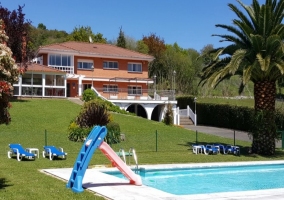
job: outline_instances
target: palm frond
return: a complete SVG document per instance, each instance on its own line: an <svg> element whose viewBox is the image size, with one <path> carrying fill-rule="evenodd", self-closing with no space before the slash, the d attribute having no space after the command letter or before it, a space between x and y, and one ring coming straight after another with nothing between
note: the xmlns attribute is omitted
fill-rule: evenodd
<svg viewBox="0 0 284 200"><path fill-rule="evenodd" d="M254 29L254 27L253 23L250 22L253 21L255 20L253 20L254 14L253 10L248 10L251 8L245 5L241 2L239 0L240 5L246 10L251 19L251 21L248 19L247 16L234 5L232 4L228 4L228 5L231 9L238 17L241 21L245 23L252 30Z"/></svg>
<svg viewBox="0 0 284 200"><path fill-rule="evenodd" d="M220 42L222 41L226 41L230 42L235 43L238 45L243 47L246 46L246 42L245 44L243 41L236 37L229 35L219 35L215 34L212 36L217 36L222 38L225 40L220 40Z"/></svg>
<svg viewBox="0 0 284 200"><path fill-rule="evenodd" d="M284 11L284 1L281 0L281 1L277 3L277 1L276 0L273 2L273 6L272 7L274 11L274 13L271 23L272 21L274 27L275 26L278 24L281 24L283 20L284 16L283 9Z"/></svg>
<svg viewBox="0 0 284 200"><path fill-rule="evenodd" d="M263 37L259 35L255 35L251 34L250 37L252 45L253 50L256 52L260 52L264 50L264 49L263 45L264 41Z"/></svg>
<svg viewBox="0 0 284 200"><path fill-rule="evenodd" d="M270 55L267 55L264 59L261 54L262 53L257 53L257 54L256 56L259 63L260 67L262 71L267 71L270 65L270 57L271 59Z"/></svg>
<svg viewBox="0 0 284 200"><path fill-rule="evenodd" d="M242 40L243 40L244 43L247 43L248 41L246 34L242 32L236 28L232 26L229 26L221 24L217 24L214 26L219 27L225 29L230 32L234 34L240 38ZM217 35L220 36L222 35Z"/></svg>
<svg viewBox="0 0 284 200"><path fill-rule="evenodd" d="M282 76L284 73L284 61L283 60L279 60L281 61L275 63L275 65L279 70Z"/></svg>
<svg viewBox="0 0 284 200"><path fill-rule="evenodd" d="M272 54L272 55L280 49L281 49L282 45L283 42L282 42L280 37L277 35L271 35L267 38L266 43L266 53L268 54Z"/></svg>
<svg viewBox="0 0 284 200"><path fill-rule="evenodd" d="M228 68L228 73L232 74L236 74L235 73L239 67L243 60L245 56L247 51L243 49L240 49L236 51L235 52L232 56L230 63L228 63L228 65L224 68Z"/></svg>
<svg viewBox="0 0 284 200"><path fill-rule="evenodd" d="M245 86L250 80L251 76L251 74L253 69L253 65L249 65L246 69L243 70L243 74L242 81Z"/></svg>

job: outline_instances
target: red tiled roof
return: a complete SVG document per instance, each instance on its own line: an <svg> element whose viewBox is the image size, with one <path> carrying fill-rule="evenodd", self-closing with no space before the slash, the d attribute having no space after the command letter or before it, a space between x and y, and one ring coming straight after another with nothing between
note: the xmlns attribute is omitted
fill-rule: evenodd
<svg viewBox="0 0 284 200"><path fill-rule="evenodd" d="M51 72L61 74L66 74L66 72L61 71L47 66L34 63L29 63L28 65L27 72Z"/></svg>
<svg viewBox="0 0 284 200"><path fill-rule="evenodd" d="M69 52L76 55L88 56L97 57L101 57L129 59L145 60L150 61L154 60L154 57L146 54L144 54L126 49L109 44L95 43L80 42L74 41L68 41L68 42L52 44L51 45L41 46L38 51L38 55L39 54L52 51L64 52L68 53Z"/></svg>

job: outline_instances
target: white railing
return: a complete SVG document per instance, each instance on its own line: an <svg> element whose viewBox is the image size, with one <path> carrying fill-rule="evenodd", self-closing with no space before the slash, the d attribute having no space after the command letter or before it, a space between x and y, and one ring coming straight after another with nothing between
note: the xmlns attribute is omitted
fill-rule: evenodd
<svg viewBox="0 0 284 200"><path fill-rule="evenodd" d="M103 96L92 86L91 88L97 95L99 97L107 101L109 100L107 99Z"/></svg>
<svg viewBox="0 0 284 200"><path fill-rule="evenodd" d="M197 117L196 113L195 113L191 110L189 106L187 106L187 111L188 115L192 120L194 123L196 127L197 124Z"/></svg>
<svg viewBox="0 0 284 200"><path fill-rule="evenodd" d="M96 94L103 94L105 98L109 99L110 100L150 100L167 101L171 101L175 100L175 95L173 90L158 90L154 91L153 89L139 89L135 90L133 89L129 90L128 88L118 88L114 89L106 90L106 88L97 88L99 87L93 88L92 86L92 90L94 90Z"/></svg>
<svg viewBox="0 0 284 200"><path fill-rule="evenodd" d="M178 106L176 109L176 110L174 118L174 124L176 125L180 125L180 110Z"/></svg>
<svg viewBox="0 0 284 200"><path fill-rule="evenodd" d="M180 109L179 111L179 115L182 116L186 116L191 118L195 125L196 127L197 123L197 115L191 110L189 106L187 106L187 109Z"/></svg>

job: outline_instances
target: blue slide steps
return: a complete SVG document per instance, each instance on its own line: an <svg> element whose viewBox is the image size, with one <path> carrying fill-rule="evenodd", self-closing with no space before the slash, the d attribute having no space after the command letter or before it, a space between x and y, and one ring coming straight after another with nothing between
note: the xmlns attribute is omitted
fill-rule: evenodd
<svg viewBox="0 0 284 200"><path fill-rule="evenodd" d="M83 189L82 184L83 178L89 163L95 151L101 144L104 140L105 137L107 133L107 130L105 126L95 126L90 133L84 143L79 153L75 163L69 180L66 186L67 188L71 188L75 193L83 192Z"/></svg>

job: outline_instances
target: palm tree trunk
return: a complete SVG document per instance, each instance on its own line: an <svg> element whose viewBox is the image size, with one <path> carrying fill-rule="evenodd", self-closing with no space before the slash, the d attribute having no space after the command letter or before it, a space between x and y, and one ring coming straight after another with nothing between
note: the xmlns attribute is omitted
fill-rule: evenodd
<svg viewBox="0 0 284 200"><path fill-rule="evenodd" d="M275 81L259 81L254 83L254 87L255 109L255 120L254 129L252 135L253 135L252 152L263 155L275 155L275 141L276 135L275 112L275 105L276 85Z"/></svg>

